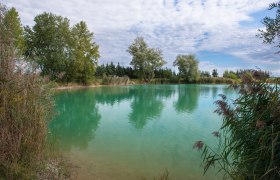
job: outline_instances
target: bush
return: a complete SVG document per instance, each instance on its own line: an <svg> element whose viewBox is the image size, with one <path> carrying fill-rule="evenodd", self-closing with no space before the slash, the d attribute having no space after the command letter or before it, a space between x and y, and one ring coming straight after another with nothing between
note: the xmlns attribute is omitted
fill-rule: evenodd
<svg viewBox="0 0 280 180"><path fill-rule="evenodd" d="M280 99L279 82L277 82L273 85L268 84L264 74L260 71L255 71L251 74L247 73L242 76L242 84L233 86L239 91L239 96L235 101L231 102L227 100L226 96L221 95L222 99L215 102L219 108L215 112L223 116L223 123L220 132L213 132L213 135L220 138L220 142L217 150L213 149L205 144L201 141L199 141L194 144L194 148L200 149L204 148L202 155L203 159L204 171L206 172L210 166L218 165L220 171L224 173L225 177L229 177L233 179L280 179L279 173L280 156Z"/></svg>
<svg viewBox="0 0 280 180"><path fill-rule="evenodd" d="M207 84L234 84L239 83L237 82L239 81L228 78L216 77L215 77L201 77L198 82L198 83Z"/></svg>
<svg viewBox="0 0 280 180"><path fill-rule="evenodd" d="M124 77L112 76L103 76L102 84L107 85L127 85L129 82L129 77L125 76Z"/></svg>
<svg viewBox="0 0 280 180"><path fill-rule="evenodd" d="M151 84L170 84L171 83L170 79L164 78L155 78L157 79L152 79L150 83Z"/></svg>

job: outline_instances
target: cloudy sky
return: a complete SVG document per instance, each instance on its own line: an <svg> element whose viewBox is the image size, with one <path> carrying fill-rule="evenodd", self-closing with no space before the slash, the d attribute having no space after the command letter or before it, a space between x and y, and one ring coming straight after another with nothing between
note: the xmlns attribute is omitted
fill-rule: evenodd
<svg viewBox="0 0 280 180"><path fill-rule="evenodd" d="M270 71L275 75L280 75L280 65L279 54L274 54L278 50L272 45L266 45L262 44L262 40L256 36L259 29L263 28L261 21L265 16L275 17L275 12L267 10L269 4L277 0L66 0L46 0L42 1L28 0L1 0L9 7L15 7L19 12L21 19L23 25L34 25L33 20L35 16L43 12L51 12L69 18L72 25L82 20L86 21L91 31L95 32L95 40L100 47L101 57L99 63L118 62L123 65L128 65L131 60L130 56L126 51L128 47L137 36L143 36L150 47L160 48L163 52L168 67L172 67L172 63L178 54L187 54L192 53L196 54L200 62L200 69L211 71L216 67L221 75L225 69L235 70L241 68L253 68L258 67Z"/></svg>

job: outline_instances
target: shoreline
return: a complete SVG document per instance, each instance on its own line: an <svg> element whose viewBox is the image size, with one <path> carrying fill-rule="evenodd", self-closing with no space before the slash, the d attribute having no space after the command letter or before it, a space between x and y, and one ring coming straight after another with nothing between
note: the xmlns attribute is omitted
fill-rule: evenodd
<svg viewBox="0 0 280 180"><path fill-rule="evenodd" d="M61 86L55 87L50 89L55 90L65 90L78 89L93 88L104 87L108 87L125 86L142 85L183 85L181 84L149 84L142 83L138 84L128 84L124 85L126 84L118 85L75 85ZM193 84L198 85L230 85L232 84L220 83L219 84L213 83L194 83L192 84L184 84L187 85L195 85Z"/></svg>
<svg viewBox="0 0 280 180"><path fill-rule="evenodd" d="M55 87L50 89L55 90L61 90L74 89L78 89L91 88L104 87L119 86L124 86L139 85L143 85L141 84L128 84L124 85L126 84L114 85L102 85L98 84L100 85L75 85L61 86Z"/></svg>

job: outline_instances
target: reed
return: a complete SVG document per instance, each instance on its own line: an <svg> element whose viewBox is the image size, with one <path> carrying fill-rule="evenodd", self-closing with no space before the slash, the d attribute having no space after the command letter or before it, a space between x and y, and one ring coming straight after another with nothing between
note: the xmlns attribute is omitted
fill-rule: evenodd
<svg viewBox="0 0 280 180"><path fill-rule="evenodd" d="M221 95L221 99L214 103L219 107L215 112L223 117L223 122L219 132L213 132L213 135L220 139L219 147L211 147L204 143L206 142L199 141L194 144L194 148L202 150L202 155L204 170L205 173L212 166L218 167L218 172L222 172L225 178L238 179L262 179L266 180L276 179L280 179L280 170L279 166L280 162L280 100L279 81L275 81L273 85L267 83L267 79L259 69L250 74L247 73L242 76L242 84L231 86L239 91L239 97L233 101L228 100L226 96Z"/></svg>

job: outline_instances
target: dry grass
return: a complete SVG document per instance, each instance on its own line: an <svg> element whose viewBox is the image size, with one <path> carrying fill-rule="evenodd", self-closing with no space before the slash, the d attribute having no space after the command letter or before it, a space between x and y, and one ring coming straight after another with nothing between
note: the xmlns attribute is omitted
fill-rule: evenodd
<svg viewBox="0 0 280 180"><path fill-rule="evenodd" d="M16 39L13 34L11 29L5 22L5 14L7 10L4 6L0 4L0 178L9 179L29 179L36 175L38 165L44 158L44 149L46 148L47 120L51 118L53 103L48 88L45 84L44 79L40 78L38 74L29 72L27 73L17 68L16 63L18 49L16 47L15 43Z"/></svg>

